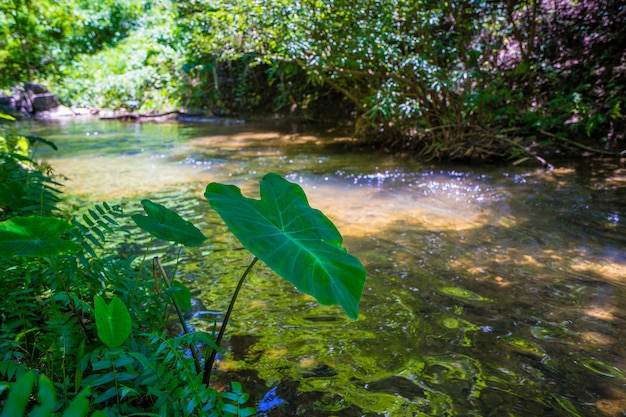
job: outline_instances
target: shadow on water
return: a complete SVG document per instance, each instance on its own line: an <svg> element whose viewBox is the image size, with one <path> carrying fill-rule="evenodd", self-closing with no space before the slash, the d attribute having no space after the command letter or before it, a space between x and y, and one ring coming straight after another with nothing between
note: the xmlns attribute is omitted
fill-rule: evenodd
<svg viewBox="0 0 626 417"><path fill-rule="evenodd" d="M163 143L175 143L152 160L153 150L120 156L116 147L91 154L78 148L48 160L64 174L71 171L76 179L68 183L67 191L99 199L144 196L173 208L202 228L209 238L205 247L186 251L181 277L199 294L190 325L209 329L226 308L236 281L251 259L200 197L206 183L215 180L239 184L246 194L253 195L264 172L275 171L304 186L312 206L323 210L340 227L349 250L361 258L369 272L357 322L348 320L337 306L321 306L263 267L257 267L241 293L227 335L226 354L218 362L218 385L240 380L262 416L586 416L617 416L626 414L626 351L622 348L626 333L626 175L623 161L586 161L558 164L553 173L530 167L425 166L400 156L330 151L322 146L327 140L314 135L282 134L258 128L181 126L164 129ZM124 193L102 186L110 179L122 183ZM59 142L68 141L62 128L55 139ZM145 128L154 136L159 127ZM163 175L152 181L151 172Z"/></svg>

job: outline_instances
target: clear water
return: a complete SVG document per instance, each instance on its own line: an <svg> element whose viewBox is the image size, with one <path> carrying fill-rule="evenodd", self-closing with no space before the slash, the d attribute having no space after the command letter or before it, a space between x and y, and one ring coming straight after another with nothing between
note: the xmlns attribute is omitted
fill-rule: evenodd
<svg viewBox="0 0 626 417"><path fill-rule="evenodd" d="M219 359L218 385L237 379L250 394L261 416L623 416L626 409L626 160L555 162L556 169L550 173L535 166L460 166L420 164L400 154L349 151L332 132L309 134L264 125L142 124L90 121L67 121L63 123L29 124L26 128L57 143L59 151L39 150L39 154L67 178L65 192L98 201L123 202L130 211L139 210L138 199L147 197L175 209L201 227L210 240L202 249L186 251L182 276L195 291L198 302L189 323L198 328L209 328L225 309L237 280L251 259L200 196L210 181L234 183L253 197L265 172L275 171L304 187L311 205L324 211L338 226L350 251L360 257L369 271L357 321L350 321L337 306L320 306L263 267L257 267L241 293L227 332L226 356Z"/></svg>

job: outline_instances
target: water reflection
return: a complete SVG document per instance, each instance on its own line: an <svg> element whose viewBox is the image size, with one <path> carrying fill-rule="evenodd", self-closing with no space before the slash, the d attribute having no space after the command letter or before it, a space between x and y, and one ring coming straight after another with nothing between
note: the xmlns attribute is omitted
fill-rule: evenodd
<svg viewBox="0 0 626 417"><path fill-rule="evenodd" d="M198 313L190 320L195 327L209 327L226 307L236 281L250 259L200 197L208 181L234 182L252 197L264 172L275 171L302 185L312 206L324 210L344 234L348 248L365 262L368 274L358 322L349 321L336 306L320 306L263 267L256 269L241 294L230 330L228 352L219 364L221 380L239 379L267 416L305 415L309 416L504 415L587 416L624 415L626 408L626 353L621 345L626 335L626 226L625 222L626 180L624 161L561 163L550 173L534 167L467 167L425 166L397 155L345 152L339 147L327 147L329 137L288 133L249 126L148 125L90 123L66 126L32 125L33 132L55 140L61 149L57 155L45 154L51 164L68 177L66 191L100 200L148 195L199 223L210 239L206 247L188 251L183 277L202 295Z"/></svg>

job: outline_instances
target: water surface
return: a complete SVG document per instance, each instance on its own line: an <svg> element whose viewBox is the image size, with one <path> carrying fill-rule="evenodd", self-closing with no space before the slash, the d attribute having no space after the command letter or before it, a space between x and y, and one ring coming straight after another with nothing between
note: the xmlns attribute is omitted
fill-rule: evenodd
<svg viewBox="0 0 626 417"><path fill-rule="evenodd" d="M189 323L208 330L225 309L238 278L251 259L201 197L207 182L216 181L238 184L248 196L258 195L258 181L271 170L304 187L311 205L324 211L344 235L347 248L361 259L369 271L357 321L350 321L337 306L321 306L263 267L257 268L241 293L227 333L226 355L218 362L220 383L233 379L242 382L262 416L626 416L626 170L625 160L558 162L552 172L534 165L474 166L420 164L406 156L374 151L351 151L347 139L326 130L313 134L297 130L249 124L133 124L90 120L28 125L31 132L55 141L60 151L37 151L66 178L65 192L98 201L123 201L129 211L139 209L138 199L147 197L176 210L201 227L209 239L204 247L185 252L185 266L180 274L197 293L196 310Z"/></svg>

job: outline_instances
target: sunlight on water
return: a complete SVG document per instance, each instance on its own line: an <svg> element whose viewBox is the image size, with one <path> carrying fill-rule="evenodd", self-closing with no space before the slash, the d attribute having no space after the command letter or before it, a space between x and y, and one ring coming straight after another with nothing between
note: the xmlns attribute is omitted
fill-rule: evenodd
<svg viewBox="0 0 626 417"><path fill-rule="evenodd" d="M480 202L490 197L467 175L458 172L430 171L409 173L389 170L367 174L338 170L322 177L313 173L299 174L298 157L286 158L283 148L311 144L318 145L323 142L315 136L284 135L274 132L242 132L230 135L217 135L188 140L183 146L160 153L149 150L124 151L117 155L107 155L86 159L82 156L70 158L49 158L48 162L67 178L65 184L67 192L98 200L129 197L166 190L176 186L198 192L202 192L202 186L214 181L237 183L244 188L254 189L264 171L233 169L231 162L253 165L262 157L275 159L276 163L267 170L282 173L288 179L301 185L309 197L312 205L328 214L347 235L362 236L375 233L393 223L426 224L433 228L457 230L479 226L482 212ZM105 143L111 139L103 132L96 134L87 130L85 137L98 136ZM318 161L316 168L324 169L325 161Z"/></svg>
<svg viewBox="0 0 626 417"><path fill-rule="evenodd" d="M123 156L106 156L92 159L74 158L62 158L49 160L50 165L67 179L63 181L65 192L82 196L95 200L113 199L143 195L169 189L177 185L183 188L188 182L204 180L212 181L211 177L194 166L179 164L174 165L165 160L164 155L147 158L143 156Z"/></svg>

